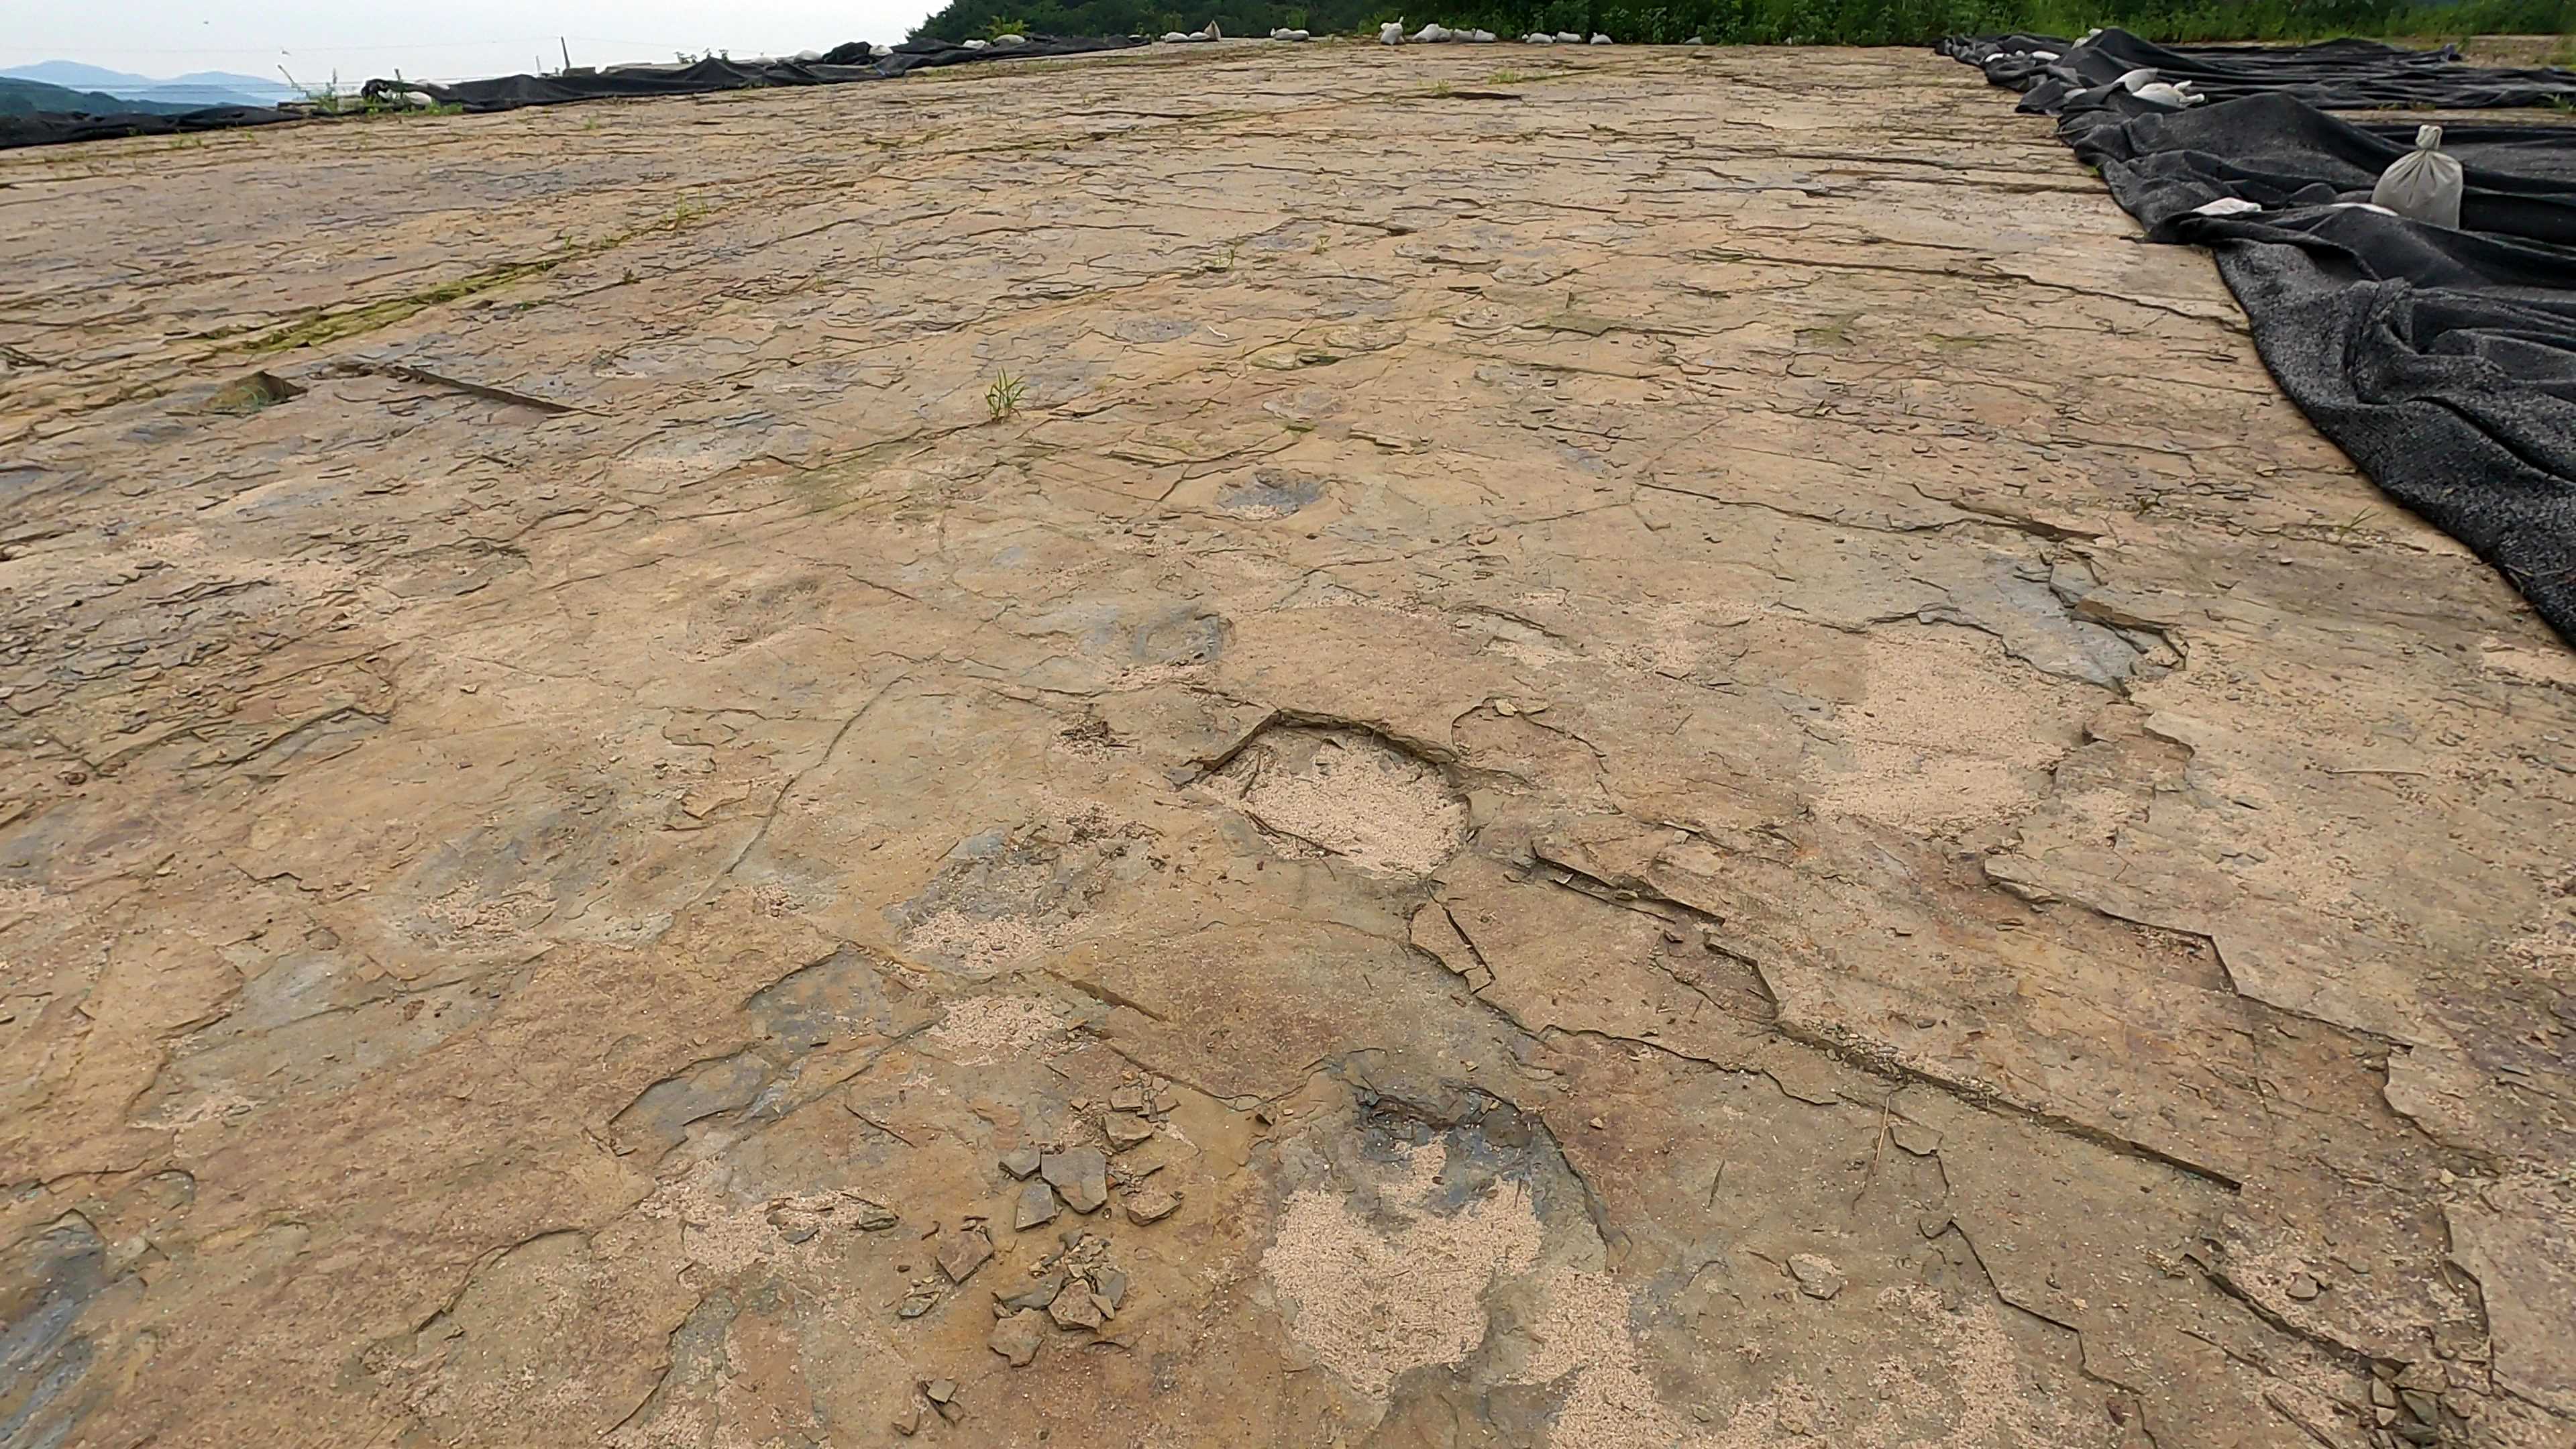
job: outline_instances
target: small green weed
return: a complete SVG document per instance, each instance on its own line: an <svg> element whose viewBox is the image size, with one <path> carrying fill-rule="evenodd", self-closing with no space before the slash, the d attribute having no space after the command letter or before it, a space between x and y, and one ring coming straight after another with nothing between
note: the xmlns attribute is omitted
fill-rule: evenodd
<svg viewBox="0 0 2576 1449"><path fill-rule="evenodd" d="M991 421L998 422L1014 414L1026 395L1027 382L1024 376L1014 376L1005 370L997 374L984 393Z"/></svg>

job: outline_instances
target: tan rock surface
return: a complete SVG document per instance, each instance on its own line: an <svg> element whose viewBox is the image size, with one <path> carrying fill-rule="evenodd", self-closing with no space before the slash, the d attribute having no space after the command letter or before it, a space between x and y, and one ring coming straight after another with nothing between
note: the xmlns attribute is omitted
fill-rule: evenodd
<svg viewBox="0 0 2576 1449"><path fill-rule="evenodd" d="M2374 492L2272 389L2205 257L2147 245L2044 128L1929 54L1225 45L836 88L117 143L0 157L0 1183L0 1423L12 1444L862 1444L918 1432L976 1444L2146 1446L2568 1445L2576 1112L2576 666L2497 578ZM1113 1109L1154 1128L1107 1162L1105 1211L1016 1234L1011 1153L1106 1153ZM1097 1328L1030 1324L1084 1282ZM990 1240L992 1260L952 1283L939 1244Z"/></svg>

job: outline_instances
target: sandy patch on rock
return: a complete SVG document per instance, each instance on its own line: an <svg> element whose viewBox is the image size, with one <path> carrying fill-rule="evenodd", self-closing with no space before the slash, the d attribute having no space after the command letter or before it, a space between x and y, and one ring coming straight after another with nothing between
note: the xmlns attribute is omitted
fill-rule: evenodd
<svg viewBox="0 0 2576 1449"><path fill-rule="evenodd" d="M1541 1229L1527 1188L1510 1183L1446 1216L1428 1210L1449 1154L1436 1142L1411 1152L1403 1178L1389 1186L1382 1202L1397 1224L1392 1234L1354 1210L1348 1195L1325 1188L1307 1188L1290 1196L1262 1267L1280 1296L1293 1338L1354 1391L1382 1403L1395 1379L1417 1366L1458 1362L1481 1346L1489 1329L1482 1296L1498 1278L1529 1269L1541 1249Z"/></svg>
<svg viewBox="0 0 2576 1449"><path fill-rule="evenodd" d="M1830 762L1813 754L1802 776L1820 788L1819 808L1933 833L2008 817L2041 797L2047 786L2046 771L2079 740L2073 723L2059 716L2054 689L2038 684L2036 675L2007 660L1996 642L1950 631L1922 630L1868 641L1865 676L1859 700L1839 710L1840 758Z"/></svg>
<svg viewBox="0 0 2576 1449"><path fill-rule="evenodd" d="M1429 874L1465 842L1468 808L1437 768L1365 730L1273 727L1264 731L1207 781L1208 787L1261 826L1286 855L1311 857L1330 854L1369 870L1408 875Z"/></svg>
<svg viewBox="0 0 2576 1449"><path fill-rule="evenodd" d="M924 1049L959 1066L981 1065L1026 1053L1059 1040L1066 1027L1066 1012L1057 1004L1040 998L1017 996L984 996L955 999L947 1003L945 1018L923 1036Z"/></svg>

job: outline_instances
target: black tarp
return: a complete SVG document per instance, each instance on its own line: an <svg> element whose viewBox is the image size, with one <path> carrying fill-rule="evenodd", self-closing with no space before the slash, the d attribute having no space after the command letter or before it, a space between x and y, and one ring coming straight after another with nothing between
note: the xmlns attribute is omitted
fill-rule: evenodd
<svg viewBox="0 0 2576 1449"><path fill-rule="evenodd" d="M365 92L373 97L409 91L424 94L439 104L456 104L473 113L591 100L695 94L762 87L829 85L890 78L918 69L1004 59L1075 55L1143 44L1141 37L1030 37L1018 45L973 47L937 40L914 41L882 51L862 42L837 47L813 60L734 61L711 56L684 65L624 67L541 76L524 74L447 85L370 81Z"/></svg>
<svg viewBox="0 0 2576 1449"><path fill-rule="evenodd" d="M2367 40L2344 39L2297 47L2223 46L2165 47L2113 28L2080 43L2043 36L1957 37L1941 43L1942 52L1981 68L1991 82L2024 93L2023 110L2054 114L2096 98L2089 94L2135 69L2154 69L2165 82L2189 82L2212 102L2263 94L2284 94L2323 109L2418 107L2484 109L2576 102L2576 72L2544 68L2487 68L2462 64L2454 47L2418 52Z"/></svg>
<svg viewBox="0 0 2576 1449"><path fill-rule="evenodd" d="M0 115L0 149L151 135L162 135L270 124L297 118L293 113L277 109L241 106L215 106L171 113L128 112L100 115L81 113L46 112L24 115Z"/></svg>
<svg viewBox="0 0 2576 1449"><path fill-rule="evenodd" d="M2366 205L2380 170L2413 146L2416 123L2361 122L2328 114L2302 97L2323 51L2436 90L2436 75L2466 75L2463 95L2510 93L2442 52L2407 53L2347 44L2283 52L2308 81L2173 112L2110 87L2071 87L2058 99L2059 132L2155 239L2205 245L2248 316L2257 349L2286 394L2385 491L2494 564L2562 636L2576 644L2576 126L2447 122L2442 148L2463 162L2466 184L2459 230L2417 222ZM1944 46L1965 60L2031 37ZM2231 48L2225 55L2246 75L2264 57ZM2449 96L2425 103L2467 107Z"/></svg>

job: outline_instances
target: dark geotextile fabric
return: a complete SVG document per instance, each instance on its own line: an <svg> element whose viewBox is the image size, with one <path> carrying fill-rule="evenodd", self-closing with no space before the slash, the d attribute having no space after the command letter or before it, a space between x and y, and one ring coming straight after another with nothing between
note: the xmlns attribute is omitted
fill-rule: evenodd
<svg viewBox="0 0 2576 1449"><path fill-rule="evenodd" d="M2099 85L2063 88L2052 102L2060 134L2155 240L2206 245L2248 317L2259 353L2285 393L2386 492L2472 548L2501 571L2563 637L2576 644L2576 125L2446 122L2442 149L2463 163L2466 186L2458 229L2410 220L2367 205L2380 171L2414 147L2416 125L2331 116L2311 99L2317 88L2417 86L2438 94L2444 73L2474 77L2431 104L2468 110L2482 97L2521 95L2541 72L2479 72L2437 52L2398 52L2356 41L2261 54L2204 48L2169 54L2218 58L2242 77L2270 58L2299 80L2274 90L2203 83L2213 103L2176 111L2133 97L2115 83L2124 63ZM2015 37L1945 45L2002 84L2038 94L2031 67L1989 65L1984 57L2058 48L2061 42ZM2090 76L2103 66L2067 67L2061 54L2035 68Z"/></svg>
<svg viewBox="0 0 2576 1449"><path fill-rule="evenodd" d="M277 109L241 106L216 106L172 113L118 113L105 115L53 112L0 116L0 149L152 135L162 135L268 124L296 119L292 113Z"/></svg>
<svg viewBox="0 0 2576 1449"><path fill-rule="evenodd" d="M2135 69L2153 69L2165 82L2188 82L2212 102L2264 94L2283 94L2323 109L2420 108L2489 109L2576 102L2576 71L2546 68L2487 68L2462 64L2454 47L2417 52L2366 40L2344 39L2297 47L2225 46L2165 47L2113 28L2082 42L2039 36L1953 37L1938 49L1982 69L1992 83L2023 93L2022 110L2056 115Z"/></svg>

